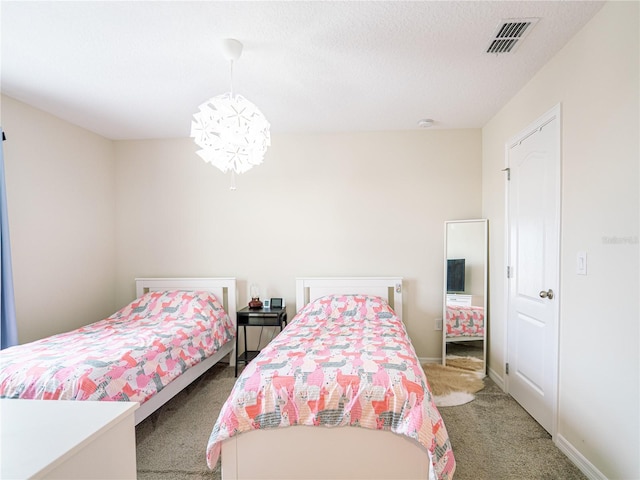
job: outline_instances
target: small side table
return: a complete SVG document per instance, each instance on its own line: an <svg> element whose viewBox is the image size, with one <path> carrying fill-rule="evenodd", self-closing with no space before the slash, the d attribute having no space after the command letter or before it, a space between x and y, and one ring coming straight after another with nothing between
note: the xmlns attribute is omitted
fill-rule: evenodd
<svg viewBox="0 0 640 480"><path fill-rule="evenodd" d="M287 314L285 308L270 308L250 309L248 306L237 311L237 322L238 330L242 326L244 335L244 352L236 356L235 375L237 378L238 368L238 363L241 362L247 364L259 354L260 350L248 350L247 341L247 335L246 328L249 326L279 326L281 331L287 324ZM236 353L238 350L239 335L236 333Z"/></svg>

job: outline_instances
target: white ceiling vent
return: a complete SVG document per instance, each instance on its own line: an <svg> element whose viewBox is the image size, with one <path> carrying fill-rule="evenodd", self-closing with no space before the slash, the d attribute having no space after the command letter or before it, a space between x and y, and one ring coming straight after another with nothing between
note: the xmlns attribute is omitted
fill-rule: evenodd
<svg viewBox="0 0 640 480"><path fill-rule="evenodd" d="M523 19L507 19L502 21L495 30L493 37L486 51L488 53L500 54L505 53L513 53L522 41L529 33L538 21L538 18L525 18Z"/></svg>

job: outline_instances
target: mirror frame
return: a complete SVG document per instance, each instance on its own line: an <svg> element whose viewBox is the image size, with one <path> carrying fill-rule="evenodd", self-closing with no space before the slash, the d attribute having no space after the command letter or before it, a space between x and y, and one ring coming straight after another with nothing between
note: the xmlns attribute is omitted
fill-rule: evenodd
<svg viewBox="0 0 640 480"><path fill-rule="evenodd" d="M444 249L443 272L443 281L442 312L443 316L442 341L442 364L446 366L447 344L447 338L456 338L454 337L447 337L447 326L446 322L447 314L447 258L449 230L449 226L455 224L462 224L479 223L483 225L482 236L484 243L483 259L484 263L483 285L482 292L484 304L484 330L482 338L483 346L483 372L486 376L487 366L487 332L489 319L488 310L488 219L470 219L468 220L459 220L445 221L444 226Z"/></svg>

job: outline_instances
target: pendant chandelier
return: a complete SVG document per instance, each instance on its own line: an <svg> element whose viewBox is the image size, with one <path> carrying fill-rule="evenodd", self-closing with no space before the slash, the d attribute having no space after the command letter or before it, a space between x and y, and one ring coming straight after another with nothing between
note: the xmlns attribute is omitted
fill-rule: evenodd
<svg viewBox="0 0 640 480"><path fill-rule="evenodd" d="M194 114L191 129L191 136L200 148L197 153L202 159L224 172L232 171L232 184L231 189L235 191L235 174L241 174L262 163L268 146L270 146L270 124L256 106L242 96L233 94L233 64L241 55L243 46L237 39L225 39L222 45L224 53L230 63L230 77L231 91L211 98L199 106L199 112Z"/></svg>

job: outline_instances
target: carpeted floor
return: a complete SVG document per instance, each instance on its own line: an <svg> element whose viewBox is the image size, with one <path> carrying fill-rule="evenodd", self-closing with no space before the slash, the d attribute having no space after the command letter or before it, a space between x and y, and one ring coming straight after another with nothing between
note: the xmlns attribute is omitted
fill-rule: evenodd
<svg viewBox="0 0 640 480"><path fill-rule="evenodd" d="M511 397L503 392L490 378L485 377L485 388L477 393L474 401L460 406L439 408L449 434L457 464L455 480L580 480L587 478L553 443L549 434Z"/></svg>
<svg viewBox="0 0 640 480"><path fill-rule="evenodd" d="M500 390L490 379L485 378L486 387L477 393L474 401L461 406L440 408L452 443L457 463L455 480L515 480L540 479L577 480L586 478L554 445L549 435L509 396ZM233 368L219 364L205 374L197 383L179 394L157 412L136 427L138 480L220 480L219 466L213 472L206 466L205 451L208 439L221 407L235 383Z"/></svg>
<svg viewBox="0 0 640 480"><path fill-rule="evenodd" d="M234 369L225 364L218 364L213 367L194 384L180 393L158 411L139 424L136 429L138 480L145 480L215 480L221 479L219 465L213 472L207 468L205 453L208 440L220 410L235 383Z"/></svg>

